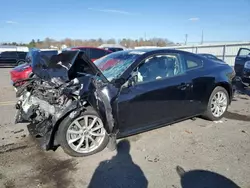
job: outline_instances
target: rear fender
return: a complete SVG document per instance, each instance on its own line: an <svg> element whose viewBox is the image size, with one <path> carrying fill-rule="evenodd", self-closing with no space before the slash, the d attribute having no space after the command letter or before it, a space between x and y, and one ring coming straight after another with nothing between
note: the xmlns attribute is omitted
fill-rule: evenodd
<svg viewBox="0 0 250 188"><path fill-rule="evenodd" d="M234 71L230 66L226 65L220 65L222 66L217 66L215 71L219 72L213 81L212 79L207 90L207 93L206 100L208 103L210 96L215 88L218 86L220 86L226 89L228 93L229 97L229 104L231 103L233 95L233 84L235 76L235 72ZM224 67L227 66L227 68Z"/></svg>

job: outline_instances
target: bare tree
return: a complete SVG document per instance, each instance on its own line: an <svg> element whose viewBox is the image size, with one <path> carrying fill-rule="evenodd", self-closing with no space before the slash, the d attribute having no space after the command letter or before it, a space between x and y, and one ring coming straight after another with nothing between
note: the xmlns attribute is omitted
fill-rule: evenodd
<svg viewBox="0 0 250 188"><path fill-rule="evenodd" d="M106 40L106 41L101 38L97 39L86 39L84 40L80 39L76 39L66 38L62 40L58 41L48 37L43 40L44 41L37 39L35 42L34 38L30 43L26 44L21 44L26 45L30 47L45 48L49 48L52 46L54 46L60 49L62 45L65 45L69 47L76 46L84 46L97 47L104 43L112 44L116 44L116 39L110 39ZM138 39L130 39L128 38L118 39L117 42L121 45L128 48L133 48L139 46L161 46L161 47L173 45L175 44L167 39L162 38L158 38L154 37L156 38L147 39L147 40L142 38ZM11 42L9 43L4 43L2 44L9 45L22 45L17 43L15 42Z"/></svg>

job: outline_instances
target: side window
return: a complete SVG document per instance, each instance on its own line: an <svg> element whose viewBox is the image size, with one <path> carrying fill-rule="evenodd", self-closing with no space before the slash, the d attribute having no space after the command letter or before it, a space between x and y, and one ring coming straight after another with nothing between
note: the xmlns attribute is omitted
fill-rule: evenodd
<svg viewBox="0 0 250 188"><path fill-rule="evenodd" d="M159 54L150 57L144 60L138 68L137 74L138 76L137 83L143 82L150 82L155 80L167 78L172 77L179 75L183 73L183 66L178 54Z"/></svg>
<svg viewBox="0 0 250 188"><path fill-rule="evenodd" d="M101 49L96 49L92 48L94 49L90 49L90 59L98 59L106 55L107 55L106 51Z"/></svg>
<svg viewBox="0 0 250 188"><path fill-rule="evenodd" d="M244 49L240 49L238 57L239 56L245 56L250 55L250 49L248 49L242 48Z"/></svg>
<svg viewBox="0 0 250 188"><path fill-rule="evenodd" d="M25 52L18 52L18 55L19 59L25 59L27 53Z"/></svg>
<svg viewBox="0 0 250 188"><path fill-rule="evenodd" d="M1 55L2 58L17 58L17 53L15 52L2 52Z"/></svg>
<svg viewBox="0 0 250 188"><path fill-rule="evenodd" d="M199 59L199 58L192 55L189 55L185 54L184 57L186 64L186 70L190 70L202 67L203 65L202 60Z"/></svg>

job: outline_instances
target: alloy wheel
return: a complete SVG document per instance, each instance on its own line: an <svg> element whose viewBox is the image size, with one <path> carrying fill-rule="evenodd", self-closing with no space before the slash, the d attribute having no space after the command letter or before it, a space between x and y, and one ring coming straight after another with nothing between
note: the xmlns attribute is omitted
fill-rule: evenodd
<svg viewBox="0 0 250 188"><path fill-rule="evenodd" d="M212 99L211 104L211 110L212 114L216 117L219 117L223 115L227 108L228 102L228 100L226 94L222 91L217 91L219 92L215 93Z"/></svg>
<svg viewBox="0 0 250 188"><path fill-rule="evenodd" d="M68 128L66 134L66 139L68 144L75 152L82 153L87 153L91 152L95 150L101 145L104 140L106 132L103 125L102 120L98 117L94 115L85 115L80 117L79 117L72 122Z"/></svg>

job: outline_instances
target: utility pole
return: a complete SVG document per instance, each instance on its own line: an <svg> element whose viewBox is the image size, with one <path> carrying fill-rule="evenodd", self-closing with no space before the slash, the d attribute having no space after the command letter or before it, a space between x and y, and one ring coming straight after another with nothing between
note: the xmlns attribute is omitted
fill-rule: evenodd
<svg viewBox="0 0 250 188"><path fill-rule="evenodd" d="M189 34L185 34L185 45L187 45L188 35Z"/></svg>
<svg viewBox="0 0 250 188"><path fill-rule="evenodd" d="M144 34L144 39L146 42L146 31Z"/></svg>
<svg viewBox="0 0 250 188"><path fill-rule="evenodd" d="M202 29L201 40L201 44L203 44L204 40L203 42L204 38L203 30Z"/></svg>

